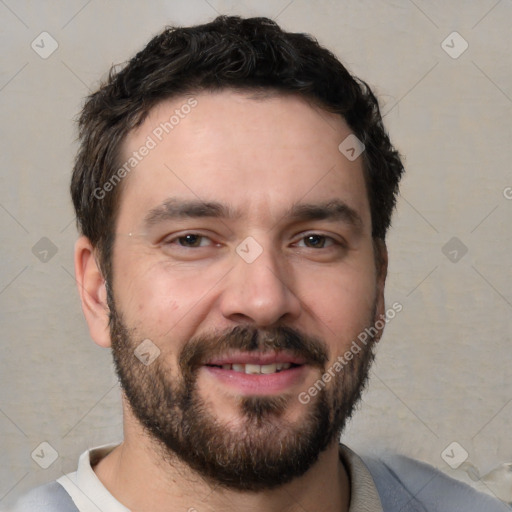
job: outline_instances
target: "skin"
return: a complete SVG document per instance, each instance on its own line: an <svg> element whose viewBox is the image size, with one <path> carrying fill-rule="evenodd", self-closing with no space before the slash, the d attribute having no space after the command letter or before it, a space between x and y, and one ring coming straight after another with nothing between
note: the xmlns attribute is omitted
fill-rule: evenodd
<svg viewBox="0 0 512 512"><path fill-rule="evenodd" d="M171 372L177 372L177 356L192 336L247 323L264 329L282 323L322 338L329 348L329 368L369 322L375 302L379 316L384 313L384 288L387 260L384 247L380 267L376 269L370 210L360 157L351 163L337 148L351 132L344 120L295 96L273 95L258 99L236 91L196 94L197 105L137 166L124 180L113 254L114 275L112 284L117 306L141 340L149 337L159 348ZM177 460L170 464L162 460L153 440L145 434L124 399L124 442L95 467L95 472L110 492L130 510L216 510L293 511L298 510L347 511L350 497L348 477L338 457L338 444L333 442L306 474L274 490L256 493L214 489ZM81 236L75 247L75 267L83 308L93 340L102 347L110 347L105 284L96 261L95 252L87 238ZM161 222L147 229L143 221L148 212L169 198L222 202L240 212L234 219L192 218ZM199 371L198 388L210 411L222 422L235 428L242 418L235 398L240 390L220 381L206 371ZM294 202L318 203L339 198L360 216L359 228L344 220L294 221L286 213ZM129 134L122 149L125 158L144 144L149 134L188 99L183 97L165 101L153 108L143 124ZM318 368L309 367L285 393L295 398L322 376ZM253 263L247 263L235 252L238 245L251 235L263 251ZM289 400L283 419L298 425L309 407L295 399ZM182 247L175 238L191 232L205 235L200 247ZM314 234L326 236L324 247L310 247L305 236Z"/></svg>

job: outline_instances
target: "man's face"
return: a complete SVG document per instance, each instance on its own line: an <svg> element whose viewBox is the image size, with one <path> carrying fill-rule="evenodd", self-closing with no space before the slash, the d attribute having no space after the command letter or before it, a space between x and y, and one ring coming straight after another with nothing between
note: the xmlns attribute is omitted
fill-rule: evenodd
<svg viewBox="0 0 512 512"><path fill-rule="evenodd" d="M383 309L382 292L383 276L378 276L371 235L371 219L361 160L349 161L337 147L351 132L343 120L296 97L278 95L256 100L248 94L227 91L198 94L194 108L184 109L187 97L166 101L154 108L141 126L127 137L121 157L122 163L143 146L153 146L124 181L116 228L111 289L112 341L117 368L132 412L169 457L174 453L200 473L227 486L253 490L275 486L305 472L339 432L358 398L372 358L371 344L340 371L306 404L297 397L316 383ZM133 354L142 341L149 357L160 354L147 366ZM181 114L168 133L161 130L178 108Z"/></svg>

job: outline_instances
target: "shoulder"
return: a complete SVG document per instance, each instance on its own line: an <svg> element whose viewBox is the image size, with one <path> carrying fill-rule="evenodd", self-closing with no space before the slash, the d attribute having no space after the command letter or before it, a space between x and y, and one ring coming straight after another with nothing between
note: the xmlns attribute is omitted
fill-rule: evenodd
<svg viewBox="0 0 512 512"><path fill-rule="evenodd" d="M50 483L33 489L26 494L22 496L14 506L15 507L4 512L78 512L78 509L69 495L65 490L58 482L55 481Z"/></svg>
<svg viewBox="0 0 512 512"><path fill-rule="evenodd" d="M449 477L440 471L429 465L400 455L387 455L379 458L372 458L362 457L372 476L381 498L385 510L394 510L399 503L403 503L404 510L408 510L405 504L414 502L422 506L425 512L445 512L452 511L505 512L511 510L506 504L492 497L477 491L468 485Z"/></svg>

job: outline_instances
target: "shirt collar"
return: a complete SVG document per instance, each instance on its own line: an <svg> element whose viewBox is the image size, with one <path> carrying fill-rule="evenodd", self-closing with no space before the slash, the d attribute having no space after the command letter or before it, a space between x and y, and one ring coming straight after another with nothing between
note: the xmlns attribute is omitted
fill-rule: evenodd
<svg viewBox="0 0 512 512"><path fill-rule="evenodd" d="M340 444L339 449L340 458L347 471L350 482L351 496L350 501L349 512L382 512L383 509L376 486L370 472L361 458L345 445Z"/></svg>
<svg viewBox="0 0 512 512"><path fill-rule="evenodd" d="M128 512L130 511L114 498L105 487L94 472L93 466L114 449L117 444L101 446L84 452L80 457L77 471L63 476L57 480L65 489L74 501L80 512ZM360 457L347 446L340 444L339 449L340 458L346 469L349 477L351 494L349 512L382 512L382 505L372 477L368 469Z"/></svg>
<svg viewBox="0 0 512 512"><path fill-rule="evenodd" d="M63 476L57 480L64 488L73 500L80 512L131 512L124 506L114 498L98 478L93 469L93 466L114 449L118 445L114 444L101 446L84 452L79 459L77 471Z"/></svg>

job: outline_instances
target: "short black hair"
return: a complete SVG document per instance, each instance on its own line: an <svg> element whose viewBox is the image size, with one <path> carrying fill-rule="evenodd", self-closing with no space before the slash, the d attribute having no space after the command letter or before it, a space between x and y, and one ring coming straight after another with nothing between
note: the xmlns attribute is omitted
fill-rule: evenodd
<svg viewBox="0 0 512 512"><path fill-rule="evenodd" d="M112 271L110 259L121 186L99 196L96 191L103 189L121 165L119 155L122 142L131 130L141 124L153 106L166 99L193 92L233 89L260 91L270 90L301 95L329 111L341 115L366 149L362 156L371 212L373 238L384 241L395 203L403 167L399 154L392 145L383 124L377 99L365 82L351 75L338 59L308 34L284 32L274 21L263 17L245 19L237 16L219 16L210 23L189 27L168 27L155 37L121 69L112 68L107 81L87 99L79 119L79 148L72 176L71 191L80 233L88 237L98 252L104 277L108 278Z"/></svg>

